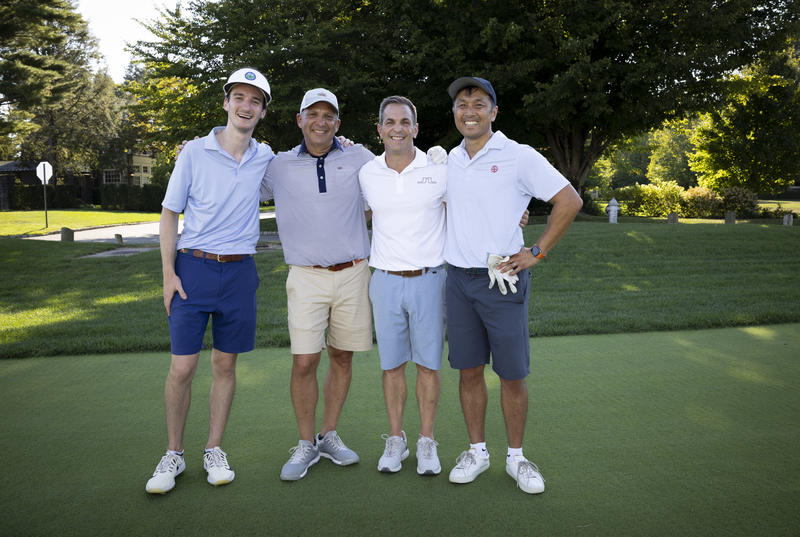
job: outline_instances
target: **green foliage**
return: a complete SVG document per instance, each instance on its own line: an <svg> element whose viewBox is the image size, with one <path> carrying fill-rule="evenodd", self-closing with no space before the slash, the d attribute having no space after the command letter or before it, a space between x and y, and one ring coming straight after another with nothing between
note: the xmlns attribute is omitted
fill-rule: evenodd
<svg viewBox="0 0 800 537"><path fill-rule="evenodd" d="M696 186L688 189L682 194L681 215L690 218L709 218L721 216L723 211L723 204L722 200L717 193L712 190L705 187Z"/></svg>
<svg viewBox="0 0 800 537"><path fill-rule="evenodd" d="M731 89L721 107L709 113L704 123L696 131L691 140L697 151L691 156L690 167L699 174L699 183L719 192L726 187L737 186L764 193L778 193L795 182L800 175L800 71L797 48L793 47L781 54L765 55L760 61L730 80Z"/></svg>
<svg viewBox="0 0 800 537"><path fill-rule="evenodd" d="M758 198L756 193L742 187L734 186L722 189L722 200L723 206L726 211L735 211L738 217L748 218L759 214Z"/></svg>
<svg viewBox="0 0 800 537"><path fill-rule="evenodd" d="M595 172L600 179L599 185L607 185L611 188L619 188L647 182L646 174L650 157L650 137L647 132L627 139L616 145L610 153L598 160L595 166Z"/></svg>
<svg viewBox="0 0 800 537"><path fill-rule="evenodd" d="M63 185L49 184L43 188L42 185L29 185L15 184L12 190L11 206L13 210L44 210L44 188L47 188L47 205L48 209L61 209L78 208L83 205L80 196L80 187L72 185Z"/></svg>
<svg viewBox="0 0 800 537"><path fill-rule="evenodd" d="M662 181L674 181L685 188L697 185L697 174L691 170L689 163L689 156L694 149L690 139L694 127L695 119L683 119L666 120L660 128L652 131L650 144L651 150L650 159L646 175L651 182Z"/></svg>
<svg viewBox="0 0 800 537"><path fill-rule="evenodd" d="M161 208L161 203L164 197L166 189L164 185L152 183L140 186L122 184L118 185L108 184L101 185L101 204L103 208L107 210L112 209L123 210L140 211L159 212Z"/></svg>
<svg viewBox="0 0 800 537"><path fill-rule="evenodd" d="M293 121L304 90L325 86L337 93L342 109L342 132L353 139L378 148L374 125L379 100L389 94L405 94L417 104L421 127L418 142L422 148L438 143L450 147L458 142L445 89L455 77L473 73L491 79L498 93L500 111L495 126L516 140L543 148L559 169L581 192L592 165L613 142L660 125L665 118L709 107L709 96L718 93L722 76L752 61L760 50L773 50L797 27L799 6L786 0L737 0L721 3L715 0L631 2L620 0L597 3L562 0L535 3L503 0L472 2L353 0L274 2L266 0L221 0L217 2L197 2L165 12L149 25L157 40L137 43L133 50L141 66L141 78L129 85L138 100L134 115L163 151L181 140L205 133L223 120L221 85L228 73L241 65L252 65L264 71L272 87L274 101L255 135L278 149L290 148L301 139Z"/></svg>
<svg viewBox="0 0 800 537"><path fill-rule="evenodd" d="M641 184L637 183L631 186L624 187L616 191L616 198L620 203L623 214L638 216L665 216L671 213L679 213L681 205L683 190L674 180L649 184Z"/></svg>

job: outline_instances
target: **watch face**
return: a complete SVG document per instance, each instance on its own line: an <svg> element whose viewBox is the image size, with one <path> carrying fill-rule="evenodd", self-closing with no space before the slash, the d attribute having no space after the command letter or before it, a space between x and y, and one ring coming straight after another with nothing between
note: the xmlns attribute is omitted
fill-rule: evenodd
<svg viewBox="0 0 800 537"><path fill-rule="evenodd" d="M537 245L533 245L531 249L533 256L537 257L541 254L541 250L540 249Z"/></svg>

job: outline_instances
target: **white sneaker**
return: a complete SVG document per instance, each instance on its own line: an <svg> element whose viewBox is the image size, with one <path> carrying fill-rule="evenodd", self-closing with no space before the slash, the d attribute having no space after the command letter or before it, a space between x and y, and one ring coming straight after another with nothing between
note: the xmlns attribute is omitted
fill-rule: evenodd
<svg viewBox="0 0 800 537"><path fill-rule="evenodd" d="M228 464L226 453L218 446L209 451L204 452L203 461L204 459L204 467L207 472L207 482L216 486L227 484L234 480L235 473Z"/></svg>
<svg viewBox="0 0 800 537"><path fill-rule="evenodd" d="M409 456L409 451L407 445L407 440L404 431L400 431L402 436L390 436L383 433L382 438L386 440L384 453L379 460L378 465L378 470L382 472L396 472L400 470L402 466L401 462Z"/></svg>
<svg viewBox="0 0 800 537"><path fill-rule="evenodd" d="M543 478L537 465L527 460L524 456L517 455L512 458L507 457L506 471L517 483L520 489L529 494L538 494L544 492L545 487Z"/></svg>
<svg viewBox="0 0 800 537"><path fill-rule="evenodd" d="M463 451L456 461L456 465L451 471L449 475L449 481L453 483L469 483L475 480L478 475L488 469L490 465L489 460L489 456L481 456L475 449L471 448L469 450Z"/></svg>
<svg viewBox="0 0 800 537"><path fill-rule="evenodd" d="M438 457L437 450L438 443L432 439L424 436L420 436L417 443L417 449L416 453L417 459L417 473L420 475L438 475L441 470L440 462Z"/></svg>
<svg viewBox="0 0 800 537"><path fill-rule="evenodd" d="M161 459L156 468L152 476L148 481L146 485L146 492L156 494L163 494L169 492L175 485L175 477L185 470L185 462L183 456L170 453L166 453Z"/></svg>

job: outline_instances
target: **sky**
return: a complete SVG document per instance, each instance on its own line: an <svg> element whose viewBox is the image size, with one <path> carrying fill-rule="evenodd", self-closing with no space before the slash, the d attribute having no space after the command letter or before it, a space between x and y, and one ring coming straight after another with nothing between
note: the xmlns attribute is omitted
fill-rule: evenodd
<svg viewBox="0 0 800 537"><path fill-rule="evenodd" d="M138 40L151 40L153 35L134 20L150 21L157 17L159 8L165 7L171 9L177 4L179 0L137 0L133 1L89 0L78 0L78 11L88 22L91 33L98 39L100 52L104 55L109 74L115 82L121 83L123 79L125 70L130 61L130 55L124 50L126 43L133 43Z"/></svg>

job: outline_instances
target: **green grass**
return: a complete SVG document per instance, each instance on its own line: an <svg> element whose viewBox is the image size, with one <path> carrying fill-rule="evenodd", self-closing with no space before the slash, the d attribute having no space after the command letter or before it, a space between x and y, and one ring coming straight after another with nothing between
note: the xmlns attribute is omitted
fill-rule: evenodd
<svg viewBox="0 0 800 537"><path fill-rule="evenodd" d="M48 227L45 227L45 215L43 210L37 211L8 211L0 212L0 236L31 235L40 235L57 232L63 227L77 229L122 224L159 221L159 213L130 212L99 210L82 210L47 210L47 219Z"/></svg>
<svg viewBox="0 0 800 537"><path fill-rule="evenodd" d="M4 513L2 535L105 535L340 535L555 536L796 535L800 522L800 460L796 455L800 434L797 410L800 406L800 324L719 330L537 338L532 343L530 408L524 452L540 466L548 485L545 494L531 497L517 490L503 468L505 441L496 376L490 373L487 439L493 466L472 485L451 485L446 476L467 440L457 394L457 374L445 365L436 434L444 473L436 478L417 477L413 452L398 475L381 474L374 468L384 445L379 435L387 429L376 350L355 355L352 387L338 429L345 441L363 457L360 464L342 469L323 459L301 482L283 483L277 477L297 434L288 394L289 349L260 349L239 358L238 388L224 444L238 477L232 484L217 489L206 484L200 456L207 432L208 354L202 356L186 433L187 469L174 491L164 496L148 497L143 488L165 445L162 393L169 358L163 353L79 356L0 361L2 424L0 436L7 462L0 500ZM411 439L420 430L411 382L405 429Z"/></svg>
<svg viewBox="0 0 800 537"><path fill-rule="evenodd" d="M563 240L534 271L531 306L531 329L537 336L683 329L793 322L800 321L800 288L797 284L800 261L800 226L688 224L670 225L649 222L612 225L594 222L576 222ZM128 257L86 258L81 256L113 248L109 245L0 239L0 357L15 357L112 352L169 350L168 329L162 302L160 256L157 250ZM261 252L255 257L260 276L257 346L287 346L285 279L287 269L280 251ZM531 244L544 228L541 224L526 227L526 244Z"/></svg>
<svg viewBox="0 0 800 537"><path fill-rule="evenodd" d="M800 214L800 200L759 200L759 205L763 208L776 209L780 205L781 209L791 211L796 214L794 215Z"/></svg>

